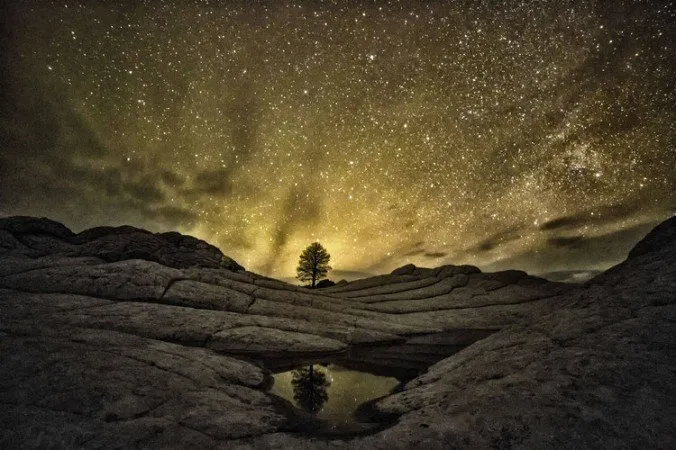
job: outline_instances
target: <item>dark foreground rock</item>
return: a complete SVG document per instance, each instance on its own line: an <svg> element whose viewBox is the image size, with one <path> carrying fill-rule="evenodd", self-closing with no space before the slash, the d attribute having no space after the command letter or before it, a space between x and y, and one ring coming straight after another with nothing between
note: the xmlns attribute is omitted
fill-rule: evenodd
<svg viewBox="0 0 676 450"><path fill-rule="evenodd" d="M33 257L51 255L72 256L88 256L95 257L107 262L137 259L152 261L174 268L203 267L210 268L222 268L232 270L243 270L242 266L223 254L219 249L201 240L174 232L154 234L148 231L129 226L113 227L97 227L75 234L62 224L45 218L40 218L20 217L0 218L0 248L10 249L15 253Z"/></svg>
<svg viewBox="0 0 676 450"><path fill-rule="evenodd" d="M580 286L554 283L516 271L486 274L471 266L448 266L432 269L404 266L391 274L311 291L249 273L214 247L196 239L175 233L155 234L129 227L91 229L76 235L62 225L46 219L0 218L0 448L271 448L644 448L676 448L676 218L664 222L635 247L628 260ZM398 391L369 405L370 414L392 420L388 426L372 435L336 438L313 436L300 432L311 428L314 420L268 392L271 367L293 359L332 356L389 370L430 368Z"/></svg>

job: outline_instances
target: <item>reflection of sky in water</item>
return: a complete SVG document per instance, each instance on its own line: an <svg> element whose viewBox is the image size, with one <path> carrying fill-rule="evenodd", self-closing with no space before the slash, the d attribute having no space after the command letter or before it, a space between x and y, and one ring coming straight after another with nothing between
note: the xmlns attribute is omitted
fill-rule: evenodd
<svg viewBox="0 0 676 450"><path fill-rule="evenodd" d="M323 366L314 363L313 370L324 372L331 383L327 390L328 398L322 409L315 417L334 423L345 423L354 422L353 414L360 405L372 399L389 394L399 383L396 378L379 376L364 372L350 370L334 364ZM280 396L290 401L297 406L292 386L293 370L273 375L275 382L270 392Z"/></svg>

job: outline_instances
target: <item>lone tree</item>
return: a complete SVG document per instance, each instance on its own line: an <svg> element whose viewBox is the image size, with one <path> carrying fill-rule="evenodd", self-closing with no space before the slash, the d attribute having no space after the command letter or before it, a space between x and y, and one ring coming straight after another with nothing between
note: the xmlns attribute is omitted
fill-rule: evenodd
<svg viewBox="0 0 676 450"><path fill-rule="evenodd" d="M304 367L293 372L292 385L294 399L302 409L312 414L319 412L328 398L328 394L327 389L331 384L324 373L314 369L313 365L309 365L308 367Z"/></svg>
<svg viewBox="0 0 676 450"><path fill-rule="evenodd" d="M332 268L328 265L330 258L330 256L326 249L318 242L314 242L307 247L300 255L299 264L297 268L297 278L302 281L311 281L311 287L314 288L318 280L325 277L327 273Z"/></svg>

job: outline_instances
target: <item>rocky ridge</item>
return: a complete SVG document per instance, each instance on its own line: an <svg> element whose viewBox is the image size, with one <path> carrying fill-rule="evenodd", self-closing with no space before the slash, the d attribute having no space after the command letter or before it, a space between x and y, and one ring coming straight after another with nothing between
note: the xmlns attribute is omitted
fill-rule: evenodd
<svg viewBox="0 0 676 450"><path fill-rule="evenodd" d="M674 353L676 278L676 219L668 219L636 246L626 261L581 286L553 283L516 271L482 273L472 266L448 266L432 269L405 266L389 274L313 291L250 273L208 243L176 233L152 233L131 227L96 228L75 234L61 224L45 219L14 217L0 220L0 389L2 446L129 447L285 447L289 446L407 448L423 444L433 448L494 447L674 446L676 412L668 399L676 398ZM318 355L350 355L354 363L374 364L384 370L407 363L415 372L435 362L426 373L408 382L401 392L382 398L370 407L380 415L398 418L393 425L373 435L335 440L296 434L313 420L265 391L270 379L267 369L289 358L312 358ZM420 359L431 346L442 351Z"/></svg>

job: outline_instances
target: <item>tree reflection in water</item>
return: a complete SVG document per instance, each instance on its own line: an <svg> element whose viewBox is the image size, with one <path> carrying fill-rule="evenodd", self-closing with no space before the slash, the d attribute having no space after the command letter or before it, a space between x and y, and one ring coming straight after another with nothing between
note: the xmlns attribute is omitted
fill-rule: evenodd
<svg viewBox="0 0 676 450"><path fill-rule="evenodd" d="M314 369L313 365L294 370L292 379L293 397L299 407L308 412L314 414L319 412L328 398L327 388L332 384L327 379L326 374L321 371Z"/></svg>

